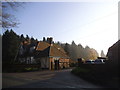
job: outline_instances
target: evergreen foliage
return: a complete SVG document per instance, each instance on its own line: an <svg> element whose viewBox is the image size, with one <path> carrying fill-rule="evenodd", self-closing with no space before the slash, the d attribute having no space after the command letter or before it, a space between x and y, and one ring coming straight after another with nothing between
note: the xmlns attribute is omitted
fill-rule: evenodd
<svg viewBox="0 0 120 90"><path fill-rule="evenodd" d="M18 53L20 49L21 43L25 41L30 42L30 45L27 46L29 47L25 49L28 51L25 52L25 56L31 55L27 52L29 52L29 50L27 50L28 48L33 46L33 44L34 46L36 42L37 44L37 40L35 40L32 36L31 40L27 34L25 38L23 34L19 35L21 36L17 35L11 28L11 30L7 30L3 33L2 38L2 63L5 64L12 64L16 62L17 57L19 53Z"/></svg>
<svg viewBox="0 0 120 90"><path fill-rule="evenodd" d="M99 56L97 51L95 49L91 48L88 46L85 47L85 48L80 44L76 45L74 41L73 40L71 44L66 43L64 44L59 42L59 46L60 44L64 49L66 52L68 56L70 56L71 59L77 61L78 58L82 58L86 60L92 59L93 60L97 59L98 55Z"/></svg>
<svg viewBox="0 0 120 90"><path fill-rule="evenodd" d="M3 60L2 58L3 62L4 63L8 63L9 64L13 63L14 59L18 49L20 43L19 38L19 36L11 29L10 31L8 30L3 34L2 39L2 54Z"/></svg>
<svg viewBox="0 0 120 90"><path fill-rule="evenodd" d="M101 50L101 57L106 57L106 55L105 55L103 50Z"/></svg>

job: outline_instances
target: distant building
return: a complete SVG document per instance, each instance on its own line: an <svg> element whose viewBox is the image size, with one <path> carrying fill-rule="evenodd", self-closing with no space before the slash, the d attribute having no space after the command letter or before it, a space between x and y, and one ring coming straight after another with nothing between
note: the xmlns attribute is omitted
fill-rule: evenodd
<svg viewBox="0 0 120 90"><path fill-rule="evenodd" d="M110 62L114 64L118 64L118 58L120 55L120 40L118 41L114 44L108 49L108 53L107 54L108 60L110 60Z"/></svg>

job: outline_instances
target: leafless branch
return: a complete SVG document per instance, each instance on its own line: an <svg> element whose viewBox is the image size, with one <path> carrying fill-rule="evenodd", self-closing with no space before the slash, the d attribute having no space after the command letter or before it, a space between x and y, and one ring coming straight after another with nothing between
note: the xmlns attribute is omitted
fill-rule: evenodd
<svg viewBox="0 0 120 90"><path fill-rule="evenodd" d="M1 4L3 5L0 4L2 6L1 10L2 9L0 13L0 18L1 16L0 20L0 22L1 20L0 25L2 25L3 29L11 28L12 27L16 27L20 24L17 19L16 19L14 15L9 14L6 10L11 9L15 11L17 11L18 6L19 7L22 7L23 3L21 2L16 2L16 0L13 0L13 2L8 2L11 0L3 0L6 1ZM3 11L2 12L2 10L3 10Z"/></svg>

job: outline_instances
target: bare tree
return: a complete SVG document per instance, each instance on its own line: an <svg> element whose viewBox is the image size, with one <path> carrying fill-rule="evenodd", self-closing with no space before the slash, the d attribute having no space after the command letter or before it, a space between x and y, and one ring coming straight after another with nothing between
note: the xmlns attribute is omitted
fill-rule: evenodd
<svg viewBox="0 0 120 90"><path fill-rule="evenodd" d="M18 7L21 7L23 3L22 2L18 2L12 1L14 2L9 2L9 0L5 0L5 2L0 3L0 7L1 5L0 10L1 8L0 13L0 25L4 28L2 29L7 29L12 27L16 27L20 24L18 20L17 20L15 16L8 12L6 11L10 9L11 9L15 11L17 11Z"/></svg>
<svg viewBox="0 0 120 90"><path fill-rule="evenodd" d="M0 2L0 27L2 27L2 2Z"/></svg>

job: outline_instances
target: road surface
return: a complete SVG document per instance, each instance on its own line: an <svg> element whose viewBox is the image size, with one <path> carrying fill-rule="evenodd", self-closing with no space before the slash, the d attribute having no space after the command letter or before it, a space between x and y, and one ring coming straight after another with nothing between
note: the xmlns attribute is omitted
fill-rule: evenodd
<svg viewBox="0 0 120 90"><path fill-rule="evenodd" d="M102 88L99 86L97 86L82 79L72 74L71 71L73 69L64 69L66 70L50 71L49 70L43 71L30 72L18 73L3 73L2 78L3 78L2 83L2 88Z"/></svg>

